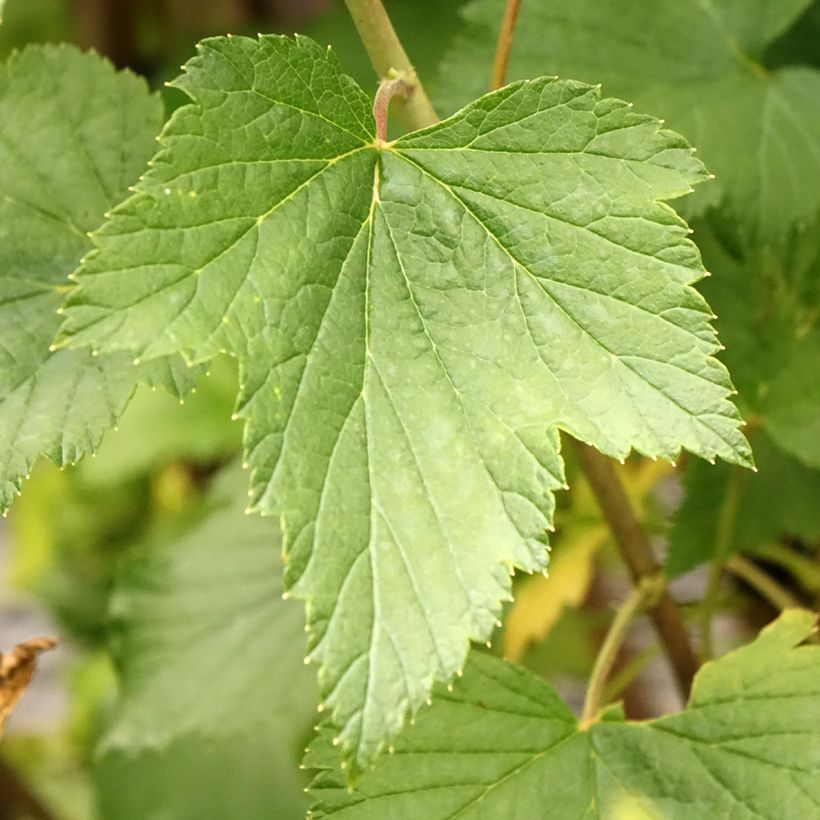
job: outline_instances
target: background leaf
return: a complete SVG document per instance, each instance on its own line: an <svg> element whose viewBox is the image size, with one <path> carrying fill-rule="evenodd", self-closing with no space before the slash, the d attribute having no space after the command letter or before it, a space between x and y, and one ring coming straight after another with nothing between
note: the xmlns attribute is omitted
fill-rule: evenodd
<svg viewBox="0 0 820 820"><path fill-rule="evenodd" d="M762 430L752 436L759 473L735 474L735 480L740 482L740 499L729 535L728 554L737 551L754 553L759 546L788 537L798 537L810 545L820 539L820 471L810 469L786 454L769 439ZM665 567L667 574L674 577L714 558L719 536L721 512L735 468L724 464L708 465L694 460L687 468L684 480L686 498L676 515L670 534L670 545Z"/></svg>
<svg viewBox="0 0 820 820"><path fill-rule="evenodd" d="M718 325L726 350L724 355L739 391L739 402L747 417L758 423L781 448L809 467L820 468L820 283L820 221L803 231L792 232L772 251L745 251L734 244L718 219L708 224L697 224L698 241L706 263L714 274L702 288L719 317Z"/></svg>
<svg viewBox="0 0 820 820"><path fill-rule="evenodd" d="M121 697L98 749L98 781L105 817L130 818L174 817L178 820L233 814L249 819L270 817L273 805L279 817L301 817L304 812L303 782L294 765L309 730L317 699L312 673L303 664L304 629L300 607L282 601L276 531L272 522L243 515L243 475L237 466L220 475L200 519L179 535L132 556L124 569L112 600L115 654L121 679Z"/></svg>
<svg viewBox="0 0 820 820"><path fill-rule="evenodd" d="M603 3L594 0L523 3L513 47L508 76L510 80L551 74L604 84L605 93L633 101L642 111L667 118L670 125L697 146L708 168L717 175L716 184L703 188L687 206L691 213L722 201L732 215L745 242L751 245L778 241L790 228L812 222L820 205L820 155L814 148L820 141L820 72L806 66L781 64L769 70L764 63L765 52L810 4L810 0L714 0L708 3L678 3L673 0L653 0L639 5L625 0ZM443 111L450 112L485 90L489 77L474 67L491 64L500 17L497 1L477 0L464 9L465 28L440 67L437 98Z"/></svg>
<svg viewBox="0 0 820 820"><path fill-rule="evenodd" d="M31 47L11 57L0 69L0 511L6 511L37 456L44 454L60 465L72 463L96 449L104 431L115 423L138 381L162 385L179 394L188 389L194 376L179 358L159 360L137 369L125 353L95 357L88 351L48 351L61 321L56 314L67 288L67 277L90 246L87 234L138 177L152 151L161 122L161 104L141 80L128 73L118 73L102 58L67 47Z"/></svg>

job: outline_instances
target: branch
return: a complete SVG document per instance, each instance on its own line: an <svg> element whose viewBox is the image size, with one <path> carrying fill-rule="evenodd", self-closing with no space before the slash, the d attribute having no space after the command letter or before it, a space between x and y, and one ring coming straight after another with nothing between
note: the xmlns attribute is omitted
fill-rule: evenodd
<svg viewBox="0 0 820 820"><path fill-rule="evenodd" d="M20 777L4 760L0 760L0 820L11 820L19 816L30 818L34 820L54 820L53 816L45 806Z"/></svg>
<svg viewBox="0 0 820 820"><path fill-rule="evenodd" d="M505 85L507 68L518 14L520 9L521 0L507 0L507 3L498 40L492 72L490 87L491 92Z"/></svg>
<svg viewBox="0 0 820 820"><path fill-rule="evenodd" d="M654 557L646 534L637 519L609 459L590 446L572 439L577 457L619 548L622 557L638 587L648 579L657 578L660 571ZM674 670L679 689L685 700L688 696L694 675L698 667L698 662L692 649L690 639L676 604L664 587L649 613L669 661Z"/></svg>
<svg viewBox="0 0 820 820"><path fill-rule="evenodd" d="M595 721L600 709L607 681L627 633L628 628L633 618L644 605L651 605L665 590L665 579L660 572L653 576L645 576L634 586L626 599L618 609L596 659L589 682L583 709L579 724L580 731L586 729Z"/></svg>
<svg viewBox="0 0 820 820"><path fill-rule="evenodd" d="M407 88L407 98L397 100L399 113L409 127L413 129L420 129L436 123L439 119L388 17L381 0L344 0L373 66L380 79L398 75L402 76Z"/></svg>

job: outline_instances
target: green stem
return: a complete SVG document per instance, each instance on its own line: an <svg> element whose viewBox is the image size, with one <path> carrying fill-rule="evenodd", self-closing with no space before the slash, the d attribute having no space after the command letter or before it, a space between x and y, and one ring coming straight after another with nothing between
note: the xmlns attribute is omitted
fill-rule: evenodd
<svg viewBox="0 0 820 820"><path fill-rule="evenodd" d="M602 704L603 694L610 674L625 638L631 621L643 606L659 596L665 588L665 582L663 576L659 574L654 577L645 577L634 586L624 602L618 609L596 659L589 682L585 701L579 725L580 730L588 728L596 719Z"/></svg>
<svg viewBox="0 0 820 820"><path fill-rule="evenodd" d="M608 679L602 697L602 702L611 703L618 699L621 695L643 671L649 663L657 657L661 651L660 645L655 641L630 659Z"/></svg>
<svg viewBox="0 0 820 820"><path fill-rule="evenodd" d="M498 89L505 85L507 68L514 35L515 27L522 0L507 0L507 3L501 29L499 35L492 72L490 87L491 91Z"/></svg>
<svg viewBox="0 0 820 820"><path fill-rule="evenodd" d="M610 460L592 447L572 439L577 457L613 535L623 559L630 571L637 587L647 578L657 578L660 571L651 549L647 535L637 519ZM677 605L665 588L648 612L674 672L679 689L685 700L688 696L698 663L691 646L689 636Z"/></svg>
<svg viewBox="0 0 820 820"><path fill-rule="evenodd" d="M731 551L734 532L745 473L738 467L733 467L724 498L720 508L715 545L705 595L703 600L702 617L700 625L700 649L701 659L705 661L714 656L713 634L713 620L716 613L722 575L725 568L726 561Z"/></svg>
<svg viewBox="0 0 820 820"><path fill-rule="evenodd" d="M754 555L780 567L788 572L809 592L820 592L820 566L814 559L798 553L791 549L775 542L760 545L754 549Z"/></svg>
<svg viewBox="0 0 820 820"><path fill-rule="evenodd" d="M728 570L748 584L775 608L779 610L802 606L801 602L787 590L779 584L763 570L751 561L737 553L727 559L725 565Z"/></svg>
<svg viewBox="0 0 820 820"><path fill-rule="evenodd" d="M389 78L400 75L406 84L408 91L406 99L397 99L397 107L399 114L410 129L419 129L437 123L438 117L392 25L381 0L344 0L373 66L380 78Z"/></svg>

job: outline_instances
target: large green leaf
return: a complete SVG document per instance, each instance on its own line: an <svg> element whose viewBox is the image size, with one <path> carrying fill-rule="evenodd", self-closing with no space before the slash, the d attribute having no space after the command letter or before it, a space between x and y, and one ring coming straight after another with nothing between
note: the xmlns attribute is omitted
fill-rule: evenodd
<svg viewBox="0 0 820 820"><path fill-rule="evenodd" d="M369 99L312 40L265 37L206 39L179 84L195 101L172 117L151 173L99 232L68 302L64 343L133 351L143 359L181 351L193 362L226 351L240 359L241 413L247 420L246 447L252 471L252 508L281 515L287 564L286 585L308 601L311 658L319 661L321 691L343 730L344 749L367 761L425 699L435 678L450 678L464 663L469 638L487 640L509 591L511 568L543 569L555 490L564 484L556 426L619 458L635 449L673 460L683 446L704 457L750 463L726 371L711 355L718 348L706 303L691 286L703 272L685 225L663 201L684 193L706 174L683 139L619 101L601 99L597 87L548 79L520 83L480 100L439 125L386 144L376 141Z"/></svg>
<svg viewBox="0 0 820 820"><path fill-rule="evenodd" d="M114 424L139 380L164 384L177 393L188 388L191 377L180 358L160 360L137 369L125 353L95 357L88 351L48 351L59 326L58 310L68 286L67 277L90 246L87 232L98 226L107 210L127 193L127 186L136 180L152 151L162 115L159 99L149 93L145 83L129 73L118 73L96 54L83 54L70 47L30 47L0 67L0 511L6 511L36 457L43 453L62 466L97 448L103 431Z"/></svg>
<svg viewBox="0 0 820 820"><path fill-rule="evenodd" d="M98 777L107 817L117 818L189 818L238 816L246 820L270 818L274 804L282 818L304 816L302 785L296 765L317 706L314 678L302 661L305 637L300 607L282 600L276 526L268 520L244 515L244 477L238 466L221 473L201 518L179 536L135 553L125 567L112 600L115 657L120 670L121 698L98 751Z"/></svg>
<svg viewBox="0 0 820 820"><path fill-rule="evenodd" d="M716 184L704 189L693 205L702 207L721 198L739 224L745 240L751 244L779 239L792 225L813 220L820 202L820 72L807 66L782 66L770 71L759 62L766 48L793 23L811 0L713 0L681 3L676 0L649 0L639 3L628 0L535 0L523 3L510 61L509 78L516 79L552 73L604 84L606 92L634 102L642 110L663 117L698 147L707 166L717 175ZM453 110L484 91L489 74L475 68L491 64L502 10L497 0L477 0L465 9L466 28L441 66L438 97L446 110Z"/></svg>
<svg viewBox="0 0 820 820"><path fill-rule="evenodd" d="M321 733L310 749L306 764L319 770L312 786L314 817L363 818L479 818L483 820L611 818L764 818L778 820L816 816L820 798L820 646L797 646L811 633L815 615L792 609L762 632L755 642L703 667L697 675L687 710L647 722L622 722L615 714L584 732L551 686L522 668L482 655L473 656L453 691L439 690L433 703L401 737L394 751L350 791L328 728Z"/></svg>

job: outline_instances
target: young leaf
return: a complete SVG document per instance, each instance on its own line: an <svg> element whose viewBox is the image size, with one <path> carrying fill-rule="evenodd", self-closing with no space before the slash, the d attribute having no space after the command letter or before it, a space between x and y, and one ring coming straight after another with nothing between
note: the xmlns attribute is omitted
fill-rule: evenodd
<svg viewBox="0 0 820 820"><path fill-rule="evenodd" d="M369 98L338 69L335 57L305 38L207 39L179 82L194 102L171 118L152 172L96 235L97 248L85 261L68 303L63 342L106 350L126 348L145 358L181 351L193 362L227 351L239 359L248 459L253 469L251 507L281 515L287 564L286 585L308 601L311 657L321 662L320 688L342 729L345 749L360 762L367 761L425 699L435 678L449 678L463 665L469 638L486 640L509 593L511 568L543 569L555 490L563 485L557 425L618 458L635 449L672 460L682 448L748 465L751 456L729 397L729 376L712 355L718 347L706 303L690 285L704 273L685 225L663 201L688 191L706 173L681 138L587 85L548 79L519 83L477 101L447 121L389 144L376 140Z"/></svg>
<svg viewBox="0 0 820 820"><path fill-rule="evenodd" d="M433 704L401 736L392 755L386 757L350 791L340 765L331 727L323 730L312 746L305 763L318 771L311 788L315 803L312 817L367 818L400 817L448 818L533 817L567 818L661 817L672 820L700 817L814 817L820 796L820 646L798 646L813 630L814 614L790 609L749 644L700 669L686 711L643 723L624 722L611 713L584 732L551 686L524 669L484 655L473 655L452 693L440 689Z"/></svg>
<svg viewBox="0 0 820 820"><path fill-rule="evenodd" d="M270 817L273 800L284 816L304 816L302 785L293 765L314 717L317 700L313 676L303 663L304 632L301 608L282 600L276 527L269 520L243 515L243 475L238 465L220 474L201 518L180 535L140 551L127 561L112 599L114 654L120 671L122 696L98 748L98 775L105 805L110 798L113 818L226 816L233 812L246 819Z"/></svg>
<svg viewBox="0 0 820 820"><path fill-rule="evenodd" d="M791 65L769 70L761 63L765 49L793 23L811 0L717 0L707 3L676 3L660 0L637 3L626 0L554 0L522 3L508 73L511 80L552 73L604 84L606 92L634 102L640 109L663 117L697 146L708 168L717 175L716 183L700 191L689 207L701 209L721 199L740 226L742 236L750 245L777 240L796 224L812 221L820 201L820 72L807 66ZM438 104L442 110L453 110L482 91L489 77L474 67L491 63L498 31L499 10L497 0L476 0L463 11L467 26L440 67Z"/></svg>
<svg viewBox="0 0 820 820"><path fill-rule="evenodd" d="M104 431L115 423L138 381L163 383L176 393L187 389L192 377L181 359L161 360L134 369L130 357L122 353L95 357L88 351L48 351L61 322L57 312L68 286L67 277L91 245L86 233L98 225L107 210L127 193L127 185L136 180L150 155L161 120L161 103L136 76L119 72L95 54L83 54L71 47L31 47L11 57L0 69L0 512L7 509L36 458L43 453L60 465L71 463L96 449Z"/></svg>

